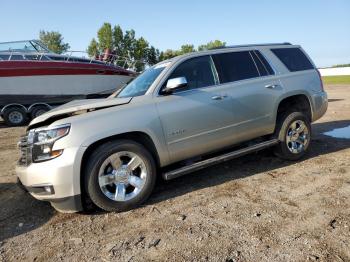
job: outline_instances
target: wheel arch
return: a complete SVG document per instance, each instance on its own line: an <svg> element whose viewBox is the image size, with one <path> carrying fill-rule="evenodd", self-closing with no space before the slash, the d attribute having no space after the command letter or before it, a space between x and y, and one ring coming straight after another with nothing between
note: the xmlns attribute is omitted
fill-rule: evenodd
<svg viewBox="0 0 350 262"><path fill-rule="evenodd" d="M105 143L112 141L124 139L129 140L139 143L143 146L150 152L154 159L158 169L160 166L160 160L158 152L156 147L155 144L152 139L147 133L139 131L132 131L134 132L129 132L110 136L96 141L89 145L85 151L84 152L81 162L81 176L83 175L84 171L84 167L86 162L90 156L93 151L98 147Z"/></svg>
<svg viewBox="0 0 350 262"><path fill-rule="evenodd" d="M29 106L28 109L28 113L31 113L34 108L38 106L44 106L50 110L53 108L49 105L49 104L41 102L37 103L35 103Z"/></svg>
<svg viewBox="0 0 350 262"><path fill-rule="evenodd" d="M28 112L27 108L23 105L18 103L10 103L12 104L8 104L4 106L1 110L1 114L2 116L4 112L7 108L16 107L16 106L20 107L24 109L27 114Z"/></svg>
<svg viewBox="0 0 350 262"><path fill-rule="evenodd" d="M312 122L313 116L313 112L312 101L308 94L302 93L291 93L293 94L288 94L288 95L281 98L280 100L277 104L275 112L276 113L275 118L275 122L278 121L278 117L284 112L288 111L291 108L295 108L300 111L306 114L306 115L310 121L311 122Z"/></svg>

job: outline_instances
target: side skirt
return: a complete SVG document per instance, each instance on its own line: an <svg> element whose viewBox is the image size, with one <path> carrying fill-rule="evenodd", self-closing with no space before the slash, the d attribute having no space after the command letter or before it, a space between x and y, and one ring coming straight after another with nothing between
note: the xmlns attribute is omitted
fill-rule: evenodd
<svg viewBox="0 0 350 262"><path fill-rule="evenodd" d="M270 140L251 145L241 149L236 150L217 156L207 159L185 166L172 170L166 172L162 174L163 178L166 180L170 180L187 174L207 167L216 164L236 158L244 155L264 149L270 147L279 143L279 139Z"/></svg>

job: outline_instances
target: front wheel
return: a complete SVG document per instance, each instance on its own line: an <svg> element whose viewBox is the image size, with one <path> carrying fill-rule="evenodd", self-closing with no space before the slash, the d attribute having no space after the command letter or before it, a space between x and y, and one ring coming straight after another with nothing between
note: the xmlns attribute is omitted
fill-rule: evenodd
<svg viewBox="0 0 350 262"><path fill-rule="evenodd" d="M297 160L301 158L308 150L310 145L311 139L311 126L310 121L306 115L301 112L289 112L281 116L278 121L275 134L281 142L275 147L275 154L279 157L286 160Z"/></svg>
<svg viewBox="0 0 350 262"><path fill-rule="evenodd" d="M99 147L93 152L89 159L85 174L85 189L88 195L94 204L105 211L115 211L119 212L131 209L139 205L147 199L153 190L156 179L156 168L154 160L151 154L141 145L135 142L128 140L120 140L106 143Z"/></svg>

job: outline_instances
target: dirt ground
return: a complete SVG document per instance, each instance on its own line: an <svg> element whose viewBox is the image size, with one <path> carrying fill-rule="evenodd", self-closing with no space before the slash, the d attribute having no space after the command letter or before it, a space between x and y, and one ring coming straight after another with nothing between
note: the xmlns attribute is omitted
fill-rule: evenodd
<svg viewBox="0 0 350 262"><path fill-rule="evenodd" d="M140 208L125 213L61 214L57 212L47 203L37 201L16 187L14 167L18 156L16 144L25 128L8 128L2 125L0 129L0 261L84 261L88 260L105 261L305 261L350 261L350 139L342 139L325 136L323 132L350 125L350 86L326 86L329 96L329 108L327 114L320 120L313 124L313 140L311 152L301 161L295 162L282 161L272 155L271 150L267 150L241 158L188 175L169 182L160 183L149 201Z"/></svg>

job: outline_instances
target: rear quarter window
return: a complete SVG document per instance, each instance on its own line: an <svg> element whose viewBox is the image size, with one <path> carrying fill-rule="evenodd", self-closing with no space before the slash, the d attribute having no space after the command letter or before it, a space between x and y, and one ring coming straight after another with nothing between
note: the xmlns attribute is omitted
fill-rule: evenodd
<svg viewBox="0 0 350 262"><path fill-rule="evenodd" d="M281 61L288 69L288 70L292 72L314 69L314 67L310 61L302 51L298 48L282 48L278 49L271 49L271 50Z"/></svg>

